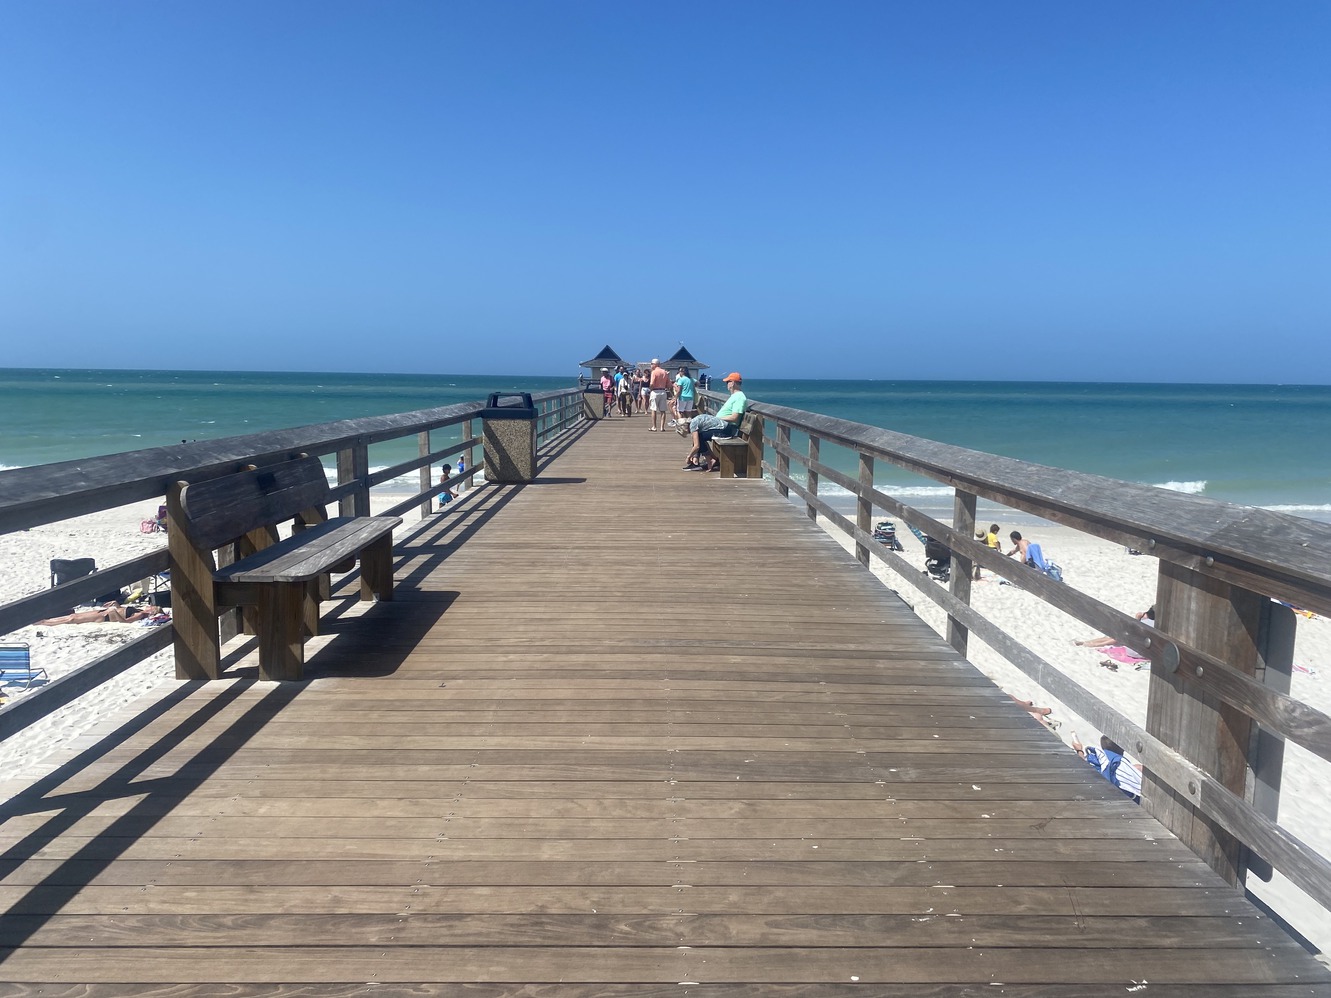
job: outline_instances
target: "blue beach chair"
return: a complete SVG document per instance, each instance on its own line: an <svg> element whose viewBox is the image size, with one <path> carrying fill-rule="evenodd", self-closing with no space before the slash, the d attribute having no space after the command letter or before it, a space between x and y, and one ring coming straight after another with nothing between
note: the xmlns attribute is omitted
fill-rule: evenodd
<svg viewBox="0 0 1331 998"><path fill-rule="evenodd" d="M40 678L43 683L50 680L45 668L34 667L31 662L29 644L0 644L0 684L22 683L24 689L28 689Z"/></svg>

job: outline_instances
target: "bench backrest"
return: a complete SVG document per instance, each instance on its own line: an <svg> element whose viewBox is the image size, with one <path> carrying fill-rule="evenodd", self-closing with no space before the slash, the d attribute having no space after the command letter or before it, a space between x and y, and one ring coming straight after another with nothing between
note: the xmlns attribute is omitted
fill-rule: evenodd
<svg viewBox="0 0 1331 998"><path fill-rule="evenodd" d="M742 417L736 434L747 439L753 430L758 418L754 413L746 411Z"/></svg>
<svg viewBox="0 0 1331 998"><path fill-rule="evenodd" d="M269 467L234 473L216 479L185 485L180 494L181 527L199 550L215 549L238 539L251 531L292 519L303 511L327 504L330 489L321 461L316 457L305 457Z"/></svg>

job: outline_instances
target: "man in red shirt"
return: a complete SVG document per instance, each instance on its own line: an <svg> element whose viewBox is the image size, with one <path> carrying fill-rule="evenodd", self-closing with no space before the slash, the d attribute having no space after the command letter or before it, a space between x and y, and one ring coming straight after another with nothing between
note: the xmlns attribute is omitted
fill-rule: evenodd
<svg viewBox="0 0 1331 998"><path fill-rule="evenodd" d="M671 384L668 372L661 366L658 358L653 358L649 378L649 409L651 413L652 424L649 430L665 432L667 428L667 421L669 414L669 399Z"/></svg>

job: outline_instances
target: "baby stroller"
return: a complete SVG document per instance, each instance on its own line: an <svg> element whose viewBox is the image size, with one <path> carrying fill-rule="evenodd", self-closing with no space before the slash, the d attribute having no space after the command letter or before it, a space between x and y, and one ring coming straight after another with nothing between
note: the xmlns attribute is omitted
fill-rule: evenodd
<svg viewBox="0 0 1331 998"><path fill-rule="evenodd" d="M914 526L910 526L910 530L924 546L925 560L925 572L934 580L945 584L950 581L952 553L947 547L940 542L924 534Z"/></svg>
<svg viewBox="0 0 1331 998"><path fill-rule="evenodd" d="M946 583L950 581L952 554L950 550L940 542L926 536L925 541L925 571L936 581Z"/></svg>
<svg viewBox="0 0 1331 998"><path fill-rule="evenodd" d="M892 551L900 551L904 550L903 546L897 538L895 524L888 519L877 523L873 531L874 539L885 545Z"/></svg>

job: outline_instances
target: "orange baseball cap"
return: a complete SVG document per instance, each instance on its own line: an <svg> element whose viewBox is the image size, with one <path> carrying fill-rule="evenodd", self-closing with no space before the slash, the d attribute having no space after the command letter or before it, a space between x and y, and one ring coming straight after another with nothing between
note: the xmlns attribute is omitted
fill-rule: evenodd
<svg viewBox="0 0 1331 998"><path fill-rule="evenodd" d="M741 374L737 372L732 372L725 376L723 383L740 382L743 380Z"/></svg>

